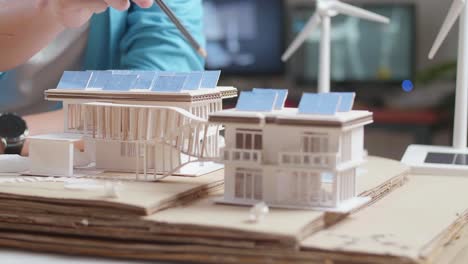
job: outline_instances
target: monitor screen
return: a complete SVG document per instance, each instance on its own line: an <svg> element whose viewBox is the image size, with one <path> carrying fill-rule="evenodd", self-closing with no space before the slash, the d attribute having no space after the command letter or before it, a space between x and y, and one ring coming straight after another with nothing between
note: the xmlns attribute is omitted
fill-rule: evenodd
<svg viewBox="0 0 468 264"><path fill-rule="evenodd" d="M283 69L283 64L281 61L281 54L284 48L283 11L283 5L281 0L204 0L204 29L207 42L207 48L208 56L206 60L206 67L209 69L221 69L223 73L240 74L261 74L280 73Z"/></svg>
<svg viewBox="0 0 468 264"><path fill-rule="evenodd" d="M399 82L403 80L412 78L414 67L414 6L410 4L362 4L358 6L385 16L391 19L391 23L387 25L368 21L345 15L339 15L332 18L331 73L332 82L343 83L366 82ZM309 37L298 52L291 59L291 70L296 80L307 83L316 82L318 74L320 33L319 28L309 36ZM313 7L306 8L300 7L293 10L290 26L290 38L295 37L302 29L314 11Z"/></svg>

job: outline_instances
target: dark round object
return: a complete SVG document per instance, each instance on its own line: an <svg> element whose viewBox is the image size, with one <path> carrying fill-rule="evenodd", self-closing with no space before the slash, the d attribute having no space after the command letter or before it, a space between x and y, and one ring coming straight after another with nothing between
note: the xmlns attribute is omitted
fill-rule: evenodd
<svg viewBox="0 0 468 264"><path fill-rule="evenodd" d="M10 113L3 113L5 114L0 114L0 136L1 138L10 139L17 138L23 135L27 129L27 126L25 122L22 118L17 115Z"/></svg>

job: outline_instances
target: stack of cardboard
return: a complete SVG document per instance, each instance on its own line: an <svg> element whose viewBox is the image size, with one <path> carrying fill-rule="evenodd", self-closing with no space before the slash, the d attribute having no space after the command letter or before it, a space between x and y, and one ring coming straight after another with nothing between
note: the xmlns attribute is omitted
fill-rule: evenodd
<svg viewBox="0 0 468 264"><path fill-rule="evenodd" d="M74 190L65 188L64 183L31 179L22 181L3 181L0 185L0 245L31 250L137 259L166 260L218 263L334 263L352 261L356 263L425 263L439 256L442 248L458 234L468 218L468 193L464 190L468 183L468 178L456 177L410 176L407 168L398 162L372 157L357 179L357 190L360 195L372 196L372 202L347 217L315 211L277 209L273 207L263 221L253 223L248 221L249 208L216 204L213 200L222 194L223 171L196 178L170 177L160 182L123 182L119 188L119 198L106 198L100 190Z"/></svg>

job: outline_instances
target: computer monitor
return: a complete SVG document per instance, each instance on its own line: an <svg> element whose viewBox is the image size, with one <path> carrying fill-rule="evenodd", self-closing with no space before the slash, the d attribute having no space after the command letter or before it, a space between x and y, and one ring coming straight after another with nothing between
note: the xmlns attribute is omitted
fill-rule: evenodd
<svg viewBox="0 0 468 264"><path fill-rule="evenodd" d="M206 65L207 69L220 69L225 74L269 74L280 73L285 69L280 57L284 47L284 12L282 0L203 0L204 12L204 20L205 34L207 41L207 48L208 56L206 60Z"/></svg>
<svg viewBox="0 0 468 264"><path fill-rule="evenodd" d="M414 73L415 23L415 17L414 6L410 4L362 4L356 5L368 10L385 16L391 19L391 23L387 25L368 21L345 15L339 15L332 18L331 78L335 85L342 87L347 84L362 86L366 84L380 83L395 84L407 79L411 79ZM318 80L320 29L317 29L308 39L297 53L291 58L290 69L296 80L300 83L313 83ZM302 7L293 8L290 26L290 39L297 35L302 29L314 11L314 7Z"/></svg>

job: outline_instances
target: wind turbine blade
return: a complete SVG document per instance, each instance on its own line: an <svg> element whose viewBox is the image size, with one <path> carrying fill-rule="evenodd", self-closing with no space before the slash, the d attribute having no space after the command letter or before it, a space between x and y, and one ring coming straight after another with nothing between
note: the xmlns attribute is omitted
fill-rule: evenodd
<svg viewBox="0 0 468 264"><path fill-rule="evenodd" d="M353 6L349 4L338 1L335 1L332 6L332 9L340 13L368 20L387 24L390 23L390 19L386 17L369 11L358 7Z"/></svg>
<svg viewBox="0 0 468 264"><path fill-rule="evenodd" d="M315 13L309 20L304 28L296 37L283 55L282 57L282 61L285 62L290 58L305 41L310 34L316 29L320 22L320 18L318 14L319 13Z"/></svg>
<svg viewBox="0 0 468 264"><path fill-rule="evenodd" d="M463 9L465 4L465 0L455 0L452 4L444 22L441 28L431 49L429 55L428 54L429 59L433 59L435 55L438 51L456 21L460 15Z"/></svg>

